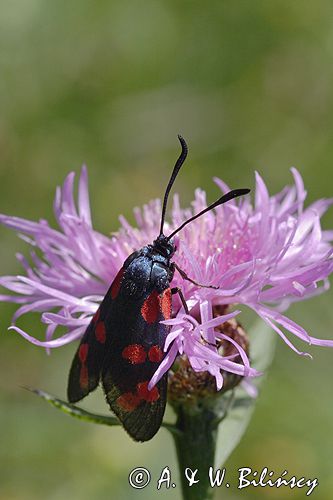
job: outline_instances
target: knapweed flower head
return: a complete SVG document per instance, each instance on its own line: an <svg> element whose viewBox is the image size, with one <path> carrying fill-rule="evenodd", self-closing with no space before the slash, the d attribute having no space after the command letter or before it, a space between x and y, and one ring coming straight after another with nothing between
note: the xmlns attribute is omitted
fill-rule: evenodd
<svg viewBox="0 0 333 500"><path fill-rule="evenodd" d="M150 382L150 389L172 365L178 354L186 355L194 372L207 372L215 377L218 390L223 386L223 371L247 377L257 376L258 372L251 366L246 352L238 342L223 333L223 324L240 314L240 310L231 308L241 303L256 312L298 354L310 356L293 345L292 334L308 344L333 347L333 340L322 340L314 337L284 314L290 304L319 294L328 289L328 277L333 269L332 247L333 231L322 230L320 219L333 201L321 199L304 209L306 194L300 174L293 168L294 185L285 187L280 193L270 196L262 178L257 173L254 205L248 196L227 203L209 212L184 228L175 239L177 248L174 260L195 282L213 285L217 288L203 288L185 280L176 272L171 285L181 288L189 310L186 314L179 299L174 297L172 319L164 321L171 327L164 348L166 355ZM155 200L134 211L137 227L133 227L121 215L119 231L107 237L93 229L88 195L87 170L83 167L79 180L77 204L74 198L74 173L69 174L62 187L57 189L53 210L60 229L53 229L45 219L35 222L12 216L0 215L0 222L16 231L31 247L30 259L17 255L25 271L20 275L0 277L0 285L15 294L0 295L0 300L14 302L20 306L14 315L12 329L34 344L49 349L80 339L118 271L129 254L156 239L159 231L161 212L161 201ZM206 194L197 188L191 208L182 209L178 195L174 195L170 221L164 228L166 236L179 227L182 222L206 207ZM41 320L46 326L46 340L39 340L15 324L21 315L34 311L41 313ZM232 343L236 354L222 355L216 346L222 341ZM214 180L223 193L229 191L228 186L218 178ZM67 332L57 337L57 327L65 327ZM216 310L225 312L216 316Z"/></svg>

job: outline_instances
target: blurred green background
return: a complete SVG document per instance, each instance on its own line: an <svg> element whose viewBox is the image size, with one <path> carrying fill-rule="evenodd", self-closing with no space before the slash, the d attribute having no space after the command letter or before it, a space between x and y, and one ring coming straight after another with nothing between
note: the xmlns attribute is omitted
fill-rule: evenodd
<svg viewBox="0 0 333 500"><path fill-rule="evenodd" d="M233 187L253 186L254 169L260 170L272 194L291 181L289 166L297 166L304 178L310 200L332 196L333 124L333 5L331 1L166 1L81 1L1 0L0 5L0 211L33 219L51 218L54 191L70 170L78 170L84 161L89 167L91 201L95 227L106 233L117 229L120 212L132 219L131 208L161 194L179 149L175 134L182 133L190 145L190 158L176 185L184 203L190 202L194 188L201 185L213 200L217 192L210 178L217 174ZM179 489L157 492L153 484L141 491L130 489L126 479L131 468L142 465L151 470L154 483L165 464L177 475L174 447L164 428L149 444L134 444L123 431L74 421L19 388L26 383L64 397L68 369L75 345L53 351L51 356L6 330L15 307L0 304L1 351L0 464L0 500L140 498L179 498ZM240 491L234 485L238 467L249 466L260 471L265 465L279 474L286 468L292 474L319 479L320 485L312 495L320 500L330 498L333 487L332 395L333 351L319 348L310 349L315 360L301 359L279 340L276 358L261 395L247 434L227 464L233 487L217 491L217 498L304 498L305 490L250 488ZM325 295L293 307L289 315L319 337L333 338L332 290ZM9 229L0 228L0 274L14 274L20 271L14 252L28 249ZM87 408L106 411L100 391L84 403ZM44 335L36 315L21 322L36 335ZM324 227L333 227L333 210L324 218Z"/></svg>

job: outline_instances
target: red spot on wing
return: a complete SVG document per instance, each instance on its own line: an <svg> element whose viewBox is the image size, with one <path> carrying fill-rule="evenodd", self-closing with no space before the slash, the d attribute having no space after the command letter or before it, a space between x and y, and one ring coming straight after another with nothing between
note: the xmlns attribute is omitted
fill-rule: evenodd
<svg viewBox="0 0 333 500"><path fill-rule="evenodd" d="M80 375L79 382L82 389L86 389L88 386L89 379L88 376L88 370L86 365L84 363L81 367L80 371Z"/></svg>
<svg viewBox="0 0 333 500"><path fill-rule="evenodd" d="M95 329L95 334L97 341L101 343L105 343L106 337L106 330L105 325L103 321L99 321L96 326Z"/></svg>
<svg viewBox="0 0 333 500"><path fill-rule="evenodd" d="M86 389L88 386L89 379L88 374L88 370L86 365L87 355L88 357L89 345L86 343L84 343L80 345L78 352L78 356L81 363L80 372L79 382L82 389Z"/></svg>
<svg viewBox="0 0 333 500"><path fill-rule="evenodd" d="M169 319L171 318L172 306L172 297L171 290L172 289L168 288L159 296L160 304L160 308L164 319Z"/></svg>
<svg viewBox="0 0 333 500"><path fill-rule="evenodd" d="M148 355L148 359L152 362L160 362L163 358L163 353L161 349L158 345L153 345L149 350Z"/></svg>
<svg viewBox="0 0 333 500"><path fill-rule="evenodd" d="M151 389L153 390L148 391L148 381L144 381L137 384L137 393L140 398L148 402L153 402L159 399L160 395L157 387L156 386Z"/></svg>
<svg viewBox="0 0 333 500"><path fill-rule="evenodd" d="M121 283L123 276L124 270L125 269L121 268L115 278L111 286L111 295L112 299L114 299L116 298L118 294L120 289Z"/></svg>
<svg viewBox="0 0 333 500"><path fill-rule="evenodd" d="M116 400L117 405L126 411L132 411L137 408L139 404L143 401L149 402L153 402L159 399L160 395L156 386L150 392L148 389L148 381L144 381L137 384L137 390L135 393L129 392L123 394L119 396Z"/></svg>
<svg viewBox="0 0 333 500"><path fill-rule="evenodd" d="M147 323L151 324L156 322L157 321L160 310L159 303L159 298L158 293L157 291L153 291L144 302L141 308L141 312L142 316Z"/></svg>
<svg viewBox="0 0 333 500"><path fill-rule="evenodd" d="M98 322L100 315L100 309L98 309L94 315L92 319L93 322L96 323Z"/></svg>
<svg viewBox="0 0 333 500"><path fill-rule="evenodd" d="M116 402L123 410L128 411L133 411L139 404L141 400L139 396L131 392L128 392L123 394L117 398Z"/></svg>
<svg viewBox="0 0 333 500"><path fill-rule="evenodd" d="M82 364L83 364L86 362L89 348L89 345L86 343L84 343L80 345L78 353L79 358Z"/></svg>
<svg viewBox="0 0 333 500"><path fill-rule="evenodd" d="M139 364L145 362L146 358L146 352L143 346L139 344L131 344L124 348L122 352L122 356L123 358L128 360L130 363L135 364Z"/></svg>

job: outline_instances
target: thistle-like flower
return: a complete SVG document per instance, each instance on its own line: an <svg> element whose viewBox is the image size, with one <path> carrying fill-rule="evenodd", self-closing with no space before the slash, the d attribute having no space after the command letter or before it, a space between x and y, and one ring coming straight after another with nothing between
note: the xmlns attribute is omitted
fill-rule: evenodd
<svg viewBox="0 0 333 500"><path fill-rule="evenodd" d="M203 288L184 280L177 272L171 285L181 287L189 310L186 315L179 298L174 298L172 319L165 321L171 327L164 348L167 353L150 382L150 389L172 365L178 354L186 355L194 372L207 372L215 377L217 389L222 389L224 372L247 377L257 376L258 372L251 366L245 349L237 340L223 333L224 326L241 312L230 308L237 304L243 304L256 312L298 354L311 356L298 350L287 335L292 334L309 344L333 347L333 340L323 340L313 337L302 327L283 314L291 303L317 295L328 289L328 277L333 269L332 247L333 231L321 230L320 218L332 203L333 199L319 200L304 209L306 194L300 174L293 168L294 186L286 186L278 195L270 196L262 179L257 173L254 207L249 196L232 201L209 212L186 227L176 238L177 251L173 260L195 281L212 285L217 288ZM57 188L54 206L54 211L60 230L52 229L47 221L32 222L18 217L0 215L0 222L16 231L32 248L30 262L22 255L16 255L25 271L22 275L0 277L0 285L15 294L0 295L0 300L19 304L11 328L35 345L51 348L62 346L81 337L115 276L129 254L154 240L159 230L161 207L160 199L152 201L141 209L134 209L137 227L132 227L121 215L119 231L110 237L101 234L93 229L88 196L87 171L83 166L79 182L77 207L73 195L75 173L70 173L61 188ZM181 208L178 196L174 196L170 224L165 225L165 233L169 234L185 220L206 207L206 195L198 188L191 209ZM16 321L22 315L32 311L41 313L41 320L46 326L46 340L39 340L17 326ZM218 347L222 342L232 343L232 354L221 353ZM57 326L66 326L67 332L61 336L55 337ZM230 190L221 180L214 180L223 193Z"/></svg>

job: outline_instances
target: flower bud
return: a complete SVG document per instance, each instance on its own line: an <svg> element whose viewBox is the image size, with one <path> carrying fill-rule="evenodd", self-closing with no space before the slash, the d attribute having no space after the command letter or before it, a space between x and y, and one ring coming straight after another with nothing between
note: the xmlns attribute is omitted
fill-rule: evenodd
<svg viewBox="0 0 333 500"><path fill-rule="evenodd" d="M208 405L213 402L214 398L223 394L237 386L244 377L221 369L221 374L223 378L223 388L219 391L216 389L216 378L207 371L194 371L186 356L184 354L177 359L169 373L168 396L169 403L176 408L178 405L194 406ZM219 331L234 341L243 348L247 355L249 351L249 342L247 334L240 324L234 317L216 328ZM241 356L235 346L230 342L223 339L216 342L218 353L222 356L226 357L233 356L232 361L236 363L242 364ZM227 314L227 306L214 306L213 311L215 317ZM205 343L204 338L201 342Z"/></svg>

